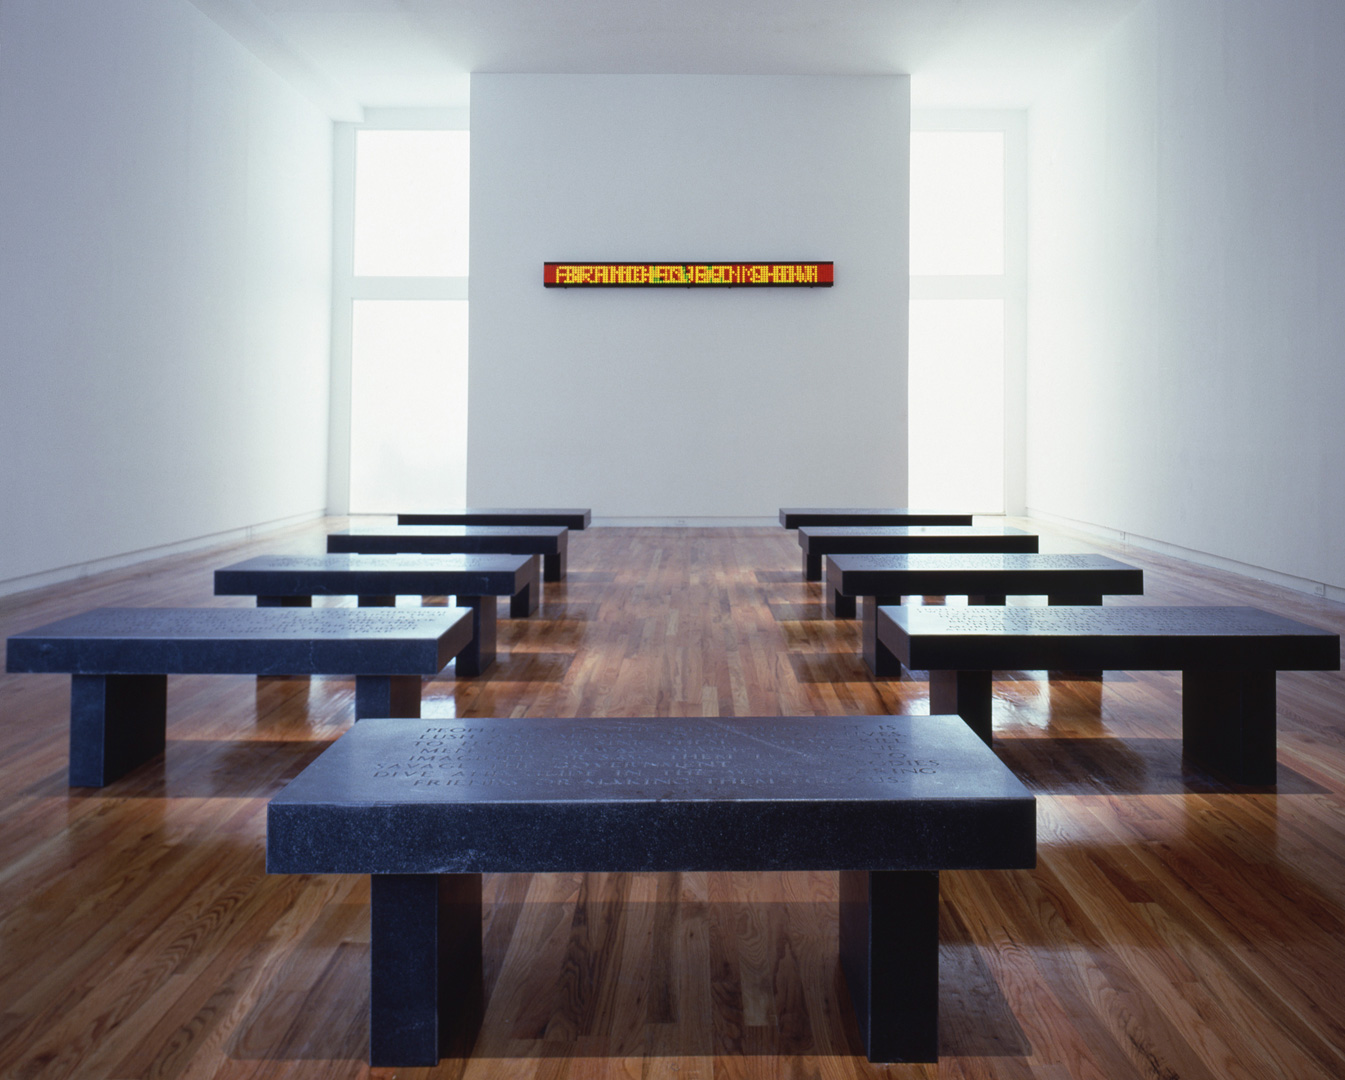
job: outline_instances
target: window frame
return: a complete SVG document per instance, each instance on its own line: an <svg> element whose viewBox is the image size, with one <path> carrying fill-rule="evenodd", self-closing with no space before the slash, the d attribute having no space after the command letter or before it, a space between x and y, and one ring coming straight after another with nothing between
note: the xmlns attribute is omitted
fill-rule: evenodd
<svg viewBox="0 0 1345 1080"><path fill-rule="evenodd" d="M354 267L356 142L360 130L469 131L469 110L465 107L450 109L366 109L363 122L336 122L333 135L333 203L331 359L329 396L328 513L342 516L350 513L351 443L354 305L357 300L468 300L468 276L434 277L355 276Z"/></svg>
<svg viewBox="0 0 1345 1080"><path fill-rule="evenodd" d="M1026 511L1025 463L1026 459L1027 251L1027 115L1025 110L912 110L910 132L1000 132L1004 141L1004 273L995 275L910 275L910 299L1001 299L1004 303L1003 514L1022 516Z"/></svg>

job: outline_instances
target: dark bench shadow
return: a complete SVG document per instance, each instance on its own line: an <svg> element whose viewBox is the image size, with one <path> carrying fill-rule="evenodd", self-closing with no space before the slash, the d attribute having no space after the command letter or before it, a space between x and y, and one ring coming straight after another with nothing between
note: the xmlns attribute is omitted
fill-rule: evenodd
<svg viewBox="0 0 1345 1080"><path fill-rule="evenodd" d="M29 786L22 794L37 797L63 796L78 799L131 798L140 799L209 798L270 798L334 742L336 737L316 737L306 740L275 740L248 738L233 740L173 739L170 722L166 753L145 764L105 787L68 787L68 770L63 767Z"/></svg>
<svg viewBox="0 0 1345 1080"><path fill-rule="evenodd" d="M783 603L767 601L767 606L776 622L811 621L822 621L831 620L831 616L822 602Z"/></svg>
<svg viewBox="0 0 1345 1080"><path fill-rule="evenodd" d="M529 651L519 643L506 645L496 662L480 676L462 678L460 682L464 685L471 682L508 681L524 680L546 682L563 682L574 655L567 653ZM430 694L437 684L457 682L454 666L450 665L441 676L427 684L423 693Z"/></svg>
<svg viewBox="0 0 1345 1080"><path fill-rule="evenodd" d="M1327 794L1327 790L1280 762L1275 787L1253 787L1230 783L1183 760L1181 739L1094 737L1085 738L1047 737L1014 738L995 735L994 752L1030 789L1045 794L1129 794L1133 795L1273 792L1280 795Z"/></svg>
<svg viewBox="0 0 1345 1080"><path fill-rule="evenodd" d="M731 931L742 903L711 903L702 906L713 936L725 953L714 965L713 985L704 988L713 1010L709 1025L684 1021L678 1016L686 976L677 957L655 957L639 1025L622 1029L601 983L615 979L620 953L567 957L558 971L525 976L526 986L498 982L522 902L492 905L484 946L488 1002L486 1018L472 1051L473 1058L516 1060L571 1057L627 1058L663 1056L792 1057L822 1054L864 1056L839 960L812 960L829 965L827 973L799 970L810 961L786 948L773 975L775 1021L750 1027L744 1020L743 987L732 971L738 945ZM259 999L237 1029L227 1053L235 1060L366 1060L368 1049L368 945L345 940L330 950L330 958L309 987L276 987ZM940 1054L970 1057L1028 1056L1032 1049L990 970L960 920L945 903L940 914ZM755 905L769 937L791 922L812 925L838 917L834 902ZM659 902L637 916L670 927L678 921L678 904ZM633 917L643 904L598 904L601 919ZM574 919L573 905L554 903L554 922L559 926ZM503 1016L499 1010L526 998L522 1016ZM453 1077L464 1062L444 1059L438 1068ZM827 1002L815 999L818 974L830 988ZM647 1039L656 1027L667 1038L667 1045L653 1047ZM348 925L351 912L330 915ZM563 1035L552 1026L563 1017ZM813 1032L826 1029L821 1045ZM323 930L316 926L309 936L318 938Z"/></svg>
<svg viewBox="0 0 1345 1080"><path fill-rule="evenodd" d="M875 679L859 652L787 653L796 680L801 683L870 682Z"/></svg>
<svg viewBox="0 0 1345 1080"><path fill-rule="evenodd" d="M597 615L600 603L589 601L566 601L548 602L544 596L538 611L534 614L526 617L527 620L558 621L592 621ZM498 608L501 618L509 618L507 604L501 603Z"/></svg>
<svg viewBox="0 0 1345 1080"><path fill-rule="evenodd" d="M555 586L567 584L612 584L616 582L617 576L615 572L605 571L578 571L570 569L566 572L566 582L545 583L543 587L543 596L545 597L546 590Z"/></svg>

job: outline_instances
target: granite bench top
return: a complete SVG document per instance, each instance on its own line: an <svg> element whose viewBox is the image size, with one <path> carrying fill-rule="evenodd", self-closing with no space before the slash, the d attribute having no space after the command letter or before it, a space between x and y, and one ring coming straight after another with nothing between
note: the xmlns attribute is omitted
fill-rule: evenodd
<svg viewBox="0 0 1345 1080"><path fill-rule="evenodd" d="M74 674L160 674L193 673L238 674L435 675L472 639L472 611L464 608L406 609L208 608L108 608L95 609L9 637L7 647L8 672L66 672Z"/></svg>
<svg viewBox="0 0 1345 1080"><path fill-rule="evenodd" d="M905 508L780 508L779 522L786 530L809 525L960 525L971 526L974 515Z"/></svg>
<svg viewBox="0 0 1345 1080"><path fill-rule="evenodd" d="M1014 550L1024 552L1035 552L1039 541L1036 535L1017 528L1002 526L802 526L797 529L798 541L805 553L814 551L826 554L846 552L880 552L886 549L941 551L963 547L975 550Z"/></svg>
<svg viewBox="0 0 1345 1080"><path fill-rule="evenodd" d="M573 530L585 530L591 523L591 509L585 508L465 508L434 512L398 513L398 525L476 524L561 525Z"/></svg>
<svg viewBox="0 0 1345 1080"><path fill-rule="evenodd" d="M946 607L884 606L877 610L877 638L909 668L936 670L1071 669L1164 670L1247 667L1280 670L1338 670L1340 666L1340 635L1250 607L1089 606L1009 607L988 606Z"/></svg>
<svg viewBox="0 0 1345 1080"><path fill-rule="evenodd" d="M827 557L827 581L840 592L849 595L932 595L972 593L1031 594L1070 590L1128 594L1143 593L1143 571L1102 555L1088 554L986 553L927 553L839 553Z"/></svg>
<svg viewBox="0 0 1345 1080"><path fill-rule="evenodd" d="M350 528L329 534L327 540L328 552L398 553L434 553L437 549L447 553L461 552L550 553L566 550L568 531L564 526L451 525L406 525L391 527L370 526Z"/></svg>
<svg viewBox="0 0 1345 1080"><path fill-rule="evenodd" d="M1035 863L1035 803L1028 791L958 717L848 717L364 720L320 756L268 804L267 860L269 872L405 874L581 871L1009 868Z"/></svg>
<svg viewBox="0 0 1345 1080"><path fill-rule="evenodd" d="M215 571L214 584L216 595L512 595L538 576L534 555L519 554L394 554L331 553L324 555L269 555L252 558Z"/></svg>

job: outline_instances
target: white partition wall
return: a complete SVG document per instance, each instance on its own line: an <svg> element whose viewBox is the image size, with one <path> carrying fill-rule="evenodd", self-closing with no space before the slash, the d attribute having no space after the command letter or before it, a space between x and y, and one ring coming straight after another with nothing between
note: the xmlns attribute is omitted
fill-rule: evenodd
<svg viewBox="0 0 1345 1080"><path fill-rule="evenodd" d="M1031 116L1032 203L1028 477L1030 510L1316 583L1319 593L1345 589L1345 216L1345 65L1345 7L1335 0L1158 3L1144 2Z"/></svg>
<svg viewBox="0 0 1345 1080"><path fill-rule="evenodd" d="M26 587L149 551L321 512L325 504L330 292L331 121L186 0L109 3L104 0L6 0L0 9L0 461L0 591Z"/></svg>
<svg viewBox="0 0 1345 1080"><path fill-rule="evenodd" d="M480 504L588 505L602 518L766 518L786 504L903 504L906 492L906 392L909 81L903 77L607 76L476 75L472 84L472 188L468 502ZM834 260L837 285L830 289L545 289L542 283L544 261L795 260Z"/></svg>

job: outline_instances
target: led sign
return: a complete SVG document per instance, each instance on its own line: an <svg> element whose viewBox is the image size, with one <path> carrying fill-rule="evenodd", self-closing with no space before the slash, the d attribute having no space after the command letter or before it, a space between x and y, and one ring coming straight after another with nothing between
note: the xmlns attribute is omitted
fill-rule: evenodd
<svg viewBox="0 0 1345 1080"><path fill-rule="evenodd" d="M549 287L709 287L760 286L829 287L833 285L833 262L660 263L653 262L593 263L548 262L544 264L544 286Z"/></svg>

